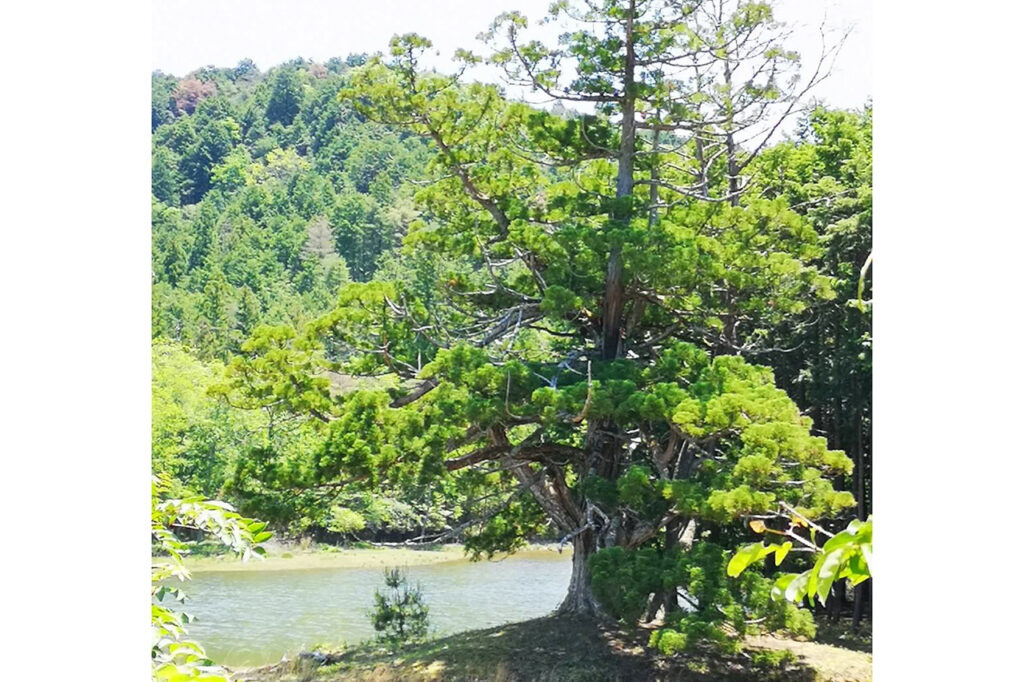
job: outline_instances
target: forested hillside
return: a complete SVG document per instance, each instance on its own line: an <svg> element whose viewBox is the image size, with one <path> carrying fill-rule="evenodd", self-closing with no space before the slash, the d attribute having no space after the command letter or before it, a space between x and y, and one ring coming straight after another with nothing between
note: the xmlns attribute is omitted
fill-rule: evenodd
<svg viewBox="0 0 1024 682"><path fill-rule="evenodd" d="M313 63L299 60L261 73L248 61L233 69L205 69L181 78L153 75L153 229L154 465L181 489L226 500L282 531L328 538L459 540L476 557L515 551L534 538L556 539L573 550L572 576L562 613L611 615L627 623L668 614L652 645L669 654L706 639L730 651L751 623L808 635L815 628L804 610L771 600L772 582L755 571L727 575L729 558L754 533L789 535L809 526L834 534L870 514L871 348L871 111L807 107L791 140L773 136L809 90L792 77L798 62L768 4L719 2L714 13L661 2L611 1L564 11L581 26L555 50L525 39L526 20L513 12L499 16L485 36L493 66L553 100L588 104L577 113L510 100L500 88L463 77L482 58L465 52L453 75L423 70L419 60L432 43L416 34L394 38L390 53ZM838 609L843 575L830 575L817 595Z"/></svg>
<svg viewBox="0 0 1024 682"><path fill-rule="evenodd" d="M301 485L294 460L311 457L319 441L304 428L280 428L263 413L236 409L208 392L221 378L225 363L261 324L301 328L333 308L346 284L373 279L423 280L428 290L436 258L423 252L401 255L401 240L419 214L412 197L424 176L431 146L415 135L368 121L337 97L351 68L365 61L362 56L320 64L297 60L260 73L249 60L232 69L205 68L181 78L154 72L152 88L153 166L153 459L155 471L170 473L184 491L225 498L290 533L316 531L320 537L394 539L445 531L454 501L442 506L443 492L404 489L399 500L383 490L339 497L341 490ZM340 391L360 385L351 375L334 374L332 380ZM457 494L448 486L450 496L465 499L469 491Z"/></svg>
<svg viewBox="0 0 1024 682"><path fill-rule="evenodd" d="M361 58L352 57L323 64L295 61L261 74L251 62L242 62L234 69L203 69L182 79L158 73L153 74L152 126L153 130L153 334L187 344L199 357L226 359L260 323L301 325L332 307L344 282L369 280L397 245L417 213L412 203L413 183L422 176L428 156L427 147L419 138L366 122L337 100L347 70Z"/></svg>

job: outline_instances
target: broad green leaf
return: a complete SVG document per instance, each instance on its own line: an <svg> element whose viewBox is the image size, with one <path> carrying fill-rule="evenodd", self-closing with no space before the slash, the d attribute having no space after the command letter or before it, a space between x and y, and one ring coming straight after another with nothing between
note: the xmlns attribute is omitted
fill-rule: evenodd
<svg viewBox="0 0 1024 682"><path fill-rule="evenodd" d="M830 590L835 578L835 575L817 579L816 593L819 600L822 605L825 604Z"/></svg>
<svg viewBox="0 0 1024 682"><path fill-rule="evenodd" d="M774 560L776 566L780 566L782 562L792 548L793 544L791 541L787 541L776 547Z"/></svg>
<svg viewBox="0 0 1024 682"><path fill-rule="evenodd" d="M731 577L736 577L751 564L762 557L761 551L767 548L762 543L755 543L746 546L737 551L730 561L727 567L727 574Z"/></svg>
<svg viewBox="0 0 1024 682"><path fill-rule="evenodd" d="M790 580L784 591L784 595L787 600L796 603L808 592L808 584L810 579L811 571L805 571Z"/></svg>
<svg viewBox="0 0 1024 682"><path fill-rule="evenodd" d="M847 567L851 576L861 576L870 577L870 572L866 560L861 552L855 552L850 558Z"/></svg>
<svg viewBox="0 0 1024 682"><path fill-rule="evenodd" d="M833 537L826 542L822 549L825 554L829 554L833 551L846 546L853 542L855 537L854 534L844 530Z"/></svg>
<svg viewBox="0 0 1024 682"><path fill-rule="evenodd" d="M860 546L861 553L866 563L869 575L871 573L871 566L873 554L872 545L870 544L865 544Z"/></svg>
<svg viewBox="0 0 1024 682"><path fill-rule="evenodd" d="M788 586L797 576L797 574L782 574L776 580L771 591L771 598L775 601L785 598L785 593Z"/></svg>
<svg viewBox="0 0 1024 682"><path fill-rule="evenodd" d="M848 554L848 550L844 548L835 550L824 555L815 566L818 567L817 573L817 583L815 589L817 595L823 605L826 601L829 591L836 577Z"/></svg>
<svg viewBox="0 0 1024 682"><path fill-rule="evenodd" d="M819 572L824 562L824 555L819 555L819 556L814 565L808 572L807 592L809 596L815 594L817 586Z"/></svg>

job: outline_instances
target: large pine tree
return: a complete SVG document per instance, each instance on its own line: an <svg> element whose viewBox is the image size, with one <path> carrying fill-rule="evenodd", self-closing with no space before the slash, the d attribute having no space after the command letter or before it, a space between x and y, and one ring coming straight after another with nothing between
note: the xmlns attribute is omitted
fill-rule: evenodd
<svg viewBox="0 0 1024 682"><path fill-rule="evenodd" d="M820 252L815 229L780 198L766 199L751 190L750 165L822 70L802 85L791 78L798 63L766 3L650 0L589 0L578 5L555 3L555 17L578 23L554 49L526 39L527 21L516 13L500 16L488 34L496 51L488 58L517 79L560 101L584 103L587 112L564 117L504 98L499 88L422 70L418 60L430 41L414 35L394 39L390 59L375 58L356 71L342 97L369 119L406 128L434 143L433 180L416 196L423 213L404 240L409 255L436 255L434 267L416 277L349 285L335 310L301 332L262 328L233 362L227 392L237 403L320 421L324 439L303 474L311 484L359 486L422 484L454 476L491 487L500 502L470 530L469 546L479 552L513 549L547 523L573 548L572 579L561 611L590 614L610 608L595 595L591 560L600 550L690 553L706 569L713 554L698 548L735 545L742 518L771 515L784 502L811 518L840 514L854 504L852 495L834 490L832 477L851 473L851 460L810 433L811 424L765 368L749 363L743 355L763 351L771 328L832 293L830 281L811 265ZM398 388L332 393L327 371L396 376ZM721 594L675 573L667 610L681 586L699 611L725 613ZM635 590L643 600L662 588ZM480 59L462 51L467 68Z"/></svg>

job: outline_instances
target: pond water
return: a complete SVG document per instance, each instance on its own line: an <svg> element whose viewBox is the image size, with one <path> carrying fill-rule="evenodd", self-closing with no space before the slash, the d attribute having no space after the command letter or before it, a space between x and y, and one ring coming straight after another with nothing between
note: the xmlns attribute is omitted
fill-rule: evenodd
<svg viewBox="0 0 1024 682"><path fill-rule="evenodd" d="M374 590L384 584L380 568L316 568L289 570L202 572L193 574L193 580L184 587L189 596L184 609L199 619L188 626L190 636L203 645L212 659L229 666L253 666L276 662L283 656L291 657L315 644L353 644L375 637L366 612L372 607ZM412 582L419 582L430 611L431 628L441 635L544 616L558 606L568 585L571 568L571 555L539 550L496 561L471 562L464 560L410 567L406 570Z"/></svg>

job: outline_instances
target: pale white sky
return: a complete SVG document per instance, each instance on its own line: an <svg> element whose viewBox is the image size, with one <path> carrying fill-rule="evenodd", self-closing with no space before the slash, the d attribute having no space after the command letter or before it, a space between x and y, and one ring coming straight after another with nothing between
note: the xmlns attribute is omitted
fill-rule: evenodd
<svg viewBox="0 0 1024 682"><path fill-rule="evenodd" d="M525 14L534 23L545 14L550 0L156 0L152 2L153 34L152 68L181 76L203 65L233 66L248 56L262 71L297 56L325 62L329 57L386 50L392 34L415 32L430 38L441 53L435 64L441 71L458 46L484 53L476 38L499 12L515 9ZM871 95L871 0L779 0L777 15L797 30L790 45L812 63L821 50L817 28L827 10L827 26L834 30L854 29L836 63L832 77L817 88L814 95L837 107L861 107Z"/></svg>

